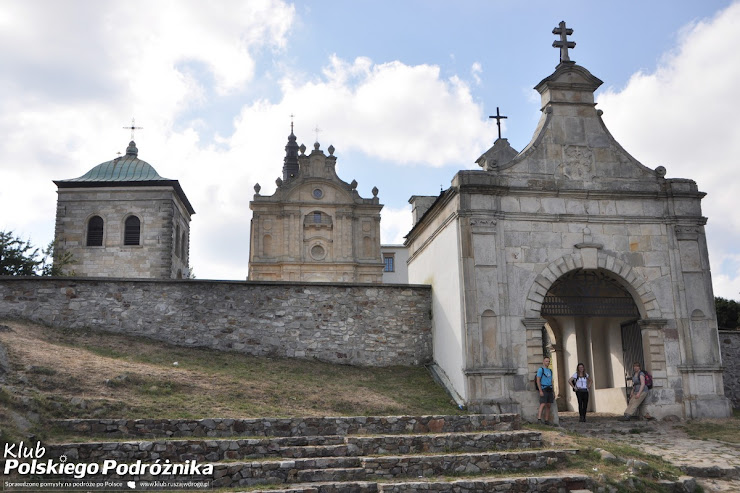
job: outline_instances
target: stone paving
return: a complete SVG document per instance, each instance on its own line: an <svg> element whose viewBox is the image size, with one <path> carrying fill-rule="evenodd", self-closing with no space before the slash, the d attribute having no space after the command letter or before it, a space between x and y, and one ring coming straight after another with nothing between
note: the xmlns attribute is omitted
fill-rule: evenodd
<svg viewBox="0 0 740 493"><path fill-rule="evenodd" d="M740 492L740 444L707 440L690 439L680 427L680 423L660 421L638 421L622 422L617 420L618 416L599 413L589 413L586 423L579 423L577 413L560 413L560 426L567 430L594 437L627 443L644 451L661 457L685 471L689 475L694 476L707 492Z"/></svg>

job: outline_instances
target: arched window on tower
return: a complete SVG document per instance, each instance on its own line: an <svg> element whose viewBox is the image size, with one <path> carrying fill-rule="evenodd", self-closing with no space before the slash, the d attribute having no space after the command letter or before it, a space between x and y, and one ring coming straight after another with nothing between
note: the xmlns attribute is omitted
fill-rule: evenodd
<svg viewBox="0 0 740 493"><path fill-rule="evenodd" d="M87 229L87 237L86 246L103 246L103 241L104 223L103 219L99 216L94 216L89 219Z"/></svg>
<svg viewBox="0 0 740 493"><path fill-rule="evenodd" d="M124 245L129 246L140 245L140 238L141 228L140 219L137 217L132 215L125 219L124 236Z"/></svg>

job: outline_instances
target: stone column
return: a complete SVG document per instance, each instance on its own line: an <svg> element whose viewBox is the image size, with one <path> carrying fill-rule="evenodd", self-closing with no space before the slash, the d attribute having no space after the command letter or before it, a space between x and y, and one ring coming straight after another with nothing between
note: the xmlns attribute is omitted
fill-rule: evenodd
<svg viewBox="0 0 740 493"><path fill-rule="evenodd" d="M527 371L528 379L531 383L531 378L542 364L543 357L542 346L542 328L547 321L542 318L537 317L533 318L526 318L522 319L522 323L526 326L527 363ZM534 386L530 383L527 390L534 390Z"/></svg>
<svg viewBox="0 0 740 493"><path fill-rule="evenodd" d="M557 319L561 329L561 336L565 368L570 369L575 369L579 361L576 328L574 317L563 317ZM569 409L578 409L577 398L573 392L568 392L566 398L569 404Z"/></svg>
<svg viewBox="0 0 740 493"><path fill-rule="evenodd" d="M667 377L664 335L663 331L667 323L666 319L647 319L638 321L638 325L641 330L644 362L646 370L650 372L653 378L654 389L665 386ZM631 365L631 362L625 362L626 365ZM627 371L631 373L631 367Z"/></svg>

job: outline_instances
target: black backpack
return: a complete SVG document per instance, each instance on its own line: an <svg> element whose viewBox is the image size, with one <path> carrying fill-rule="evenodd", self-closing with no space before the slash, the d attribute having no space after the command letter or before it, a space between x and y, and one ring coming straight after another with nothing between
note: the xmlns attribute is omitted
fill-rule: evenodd
<svg viewBox="0 0 740 493"><path fill-rule="evenodd" d="M534 376L533 380L534 386L536 391L539 392L540 390L539 386L537 384L537 374L539 371L539 369L543 369L543 377L544 375L544 370L546 370L547 369L542 366L536 370Z"/></svg>

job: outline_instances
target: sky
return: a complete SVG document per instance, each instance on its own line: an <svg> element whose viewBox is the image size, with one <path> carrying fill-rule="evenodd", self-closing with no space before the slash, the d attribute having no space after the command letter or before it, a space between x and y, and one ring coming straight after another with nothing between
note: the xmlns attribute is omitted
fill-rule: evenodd
<svg viewBox="0 0 740 493"><path fill-rule="evenodd" d="M377 0L288 2L281 0L157 1L125 0L2 0L0 14L0 231L12 231L41 247L53 240L56 190L52 180L74 178L125 150L131 133L123 129L136 117L138 157L152 164L161 176L178 180L196 211L191 224L190 265L198 279L245 279L248 273L250 201L259 182L262 196L274 193L293 114L299 144L336 147L338 175L347 182L357 179L360 196L370 197L374 185L380 189L382 243L401 243L411 226L410 195L437 195L460 169L478 169L475 161L497 138L495 122L487 117L501 110L503 136L519 151L530 141L540 115L540 98L533 86L553 72L559 60L552 30L562 19L573 29L571 59L605 82L595 96L610 132L631 155L650 168L666 166L668 178L692 178L706 194L703 203L715 295L740 300L740 172L740 118L735 117L736 88L740 86L740 0L571 1L567 2L504 0Z"/></svg>

